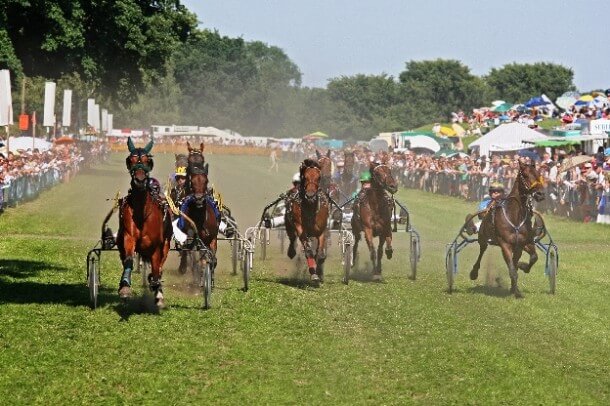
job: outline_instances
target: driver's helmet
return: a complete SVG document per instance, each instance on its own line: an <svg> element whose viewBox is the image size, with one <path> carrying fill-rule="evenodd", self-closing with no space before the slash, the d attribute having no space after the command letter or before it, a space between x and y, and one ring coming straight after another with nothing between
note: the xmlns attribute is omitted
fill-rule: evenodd
<svg viewBox="0 0 610 406"><path fill-rule="evenodd" d="M371 180L371 173L368 171L361 173L360 178L360 182L370 182Z"/></svg>
<svg viewBox="0 0 610 406"><path fill-rule="evenodd" d="M292 183L300 183L301 181L300 173L298 172L294 174L292 178Z"/></svg>
<svg viewBox="0 0 610 406"><path fill-rule="evenodd" d="M498 182L495 182L491 184L489 188L489 193L499 192L502 193L504 192L504 186L502 183Z"/></svg>
<svg viewBox="0 0 610 406"><path fill-rule="evenodd" d="M176 168L174 176L175 178L180 177L185 177L187 176L187 172L186 167L181 166Z"/></svg>

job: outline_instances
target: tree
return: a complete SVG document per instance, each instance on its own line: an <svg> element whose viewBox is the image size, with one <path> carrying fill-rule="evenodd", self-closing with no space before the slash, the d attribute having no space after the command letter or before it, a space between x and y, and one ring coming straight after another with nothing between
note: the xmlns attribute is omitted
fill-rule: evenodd
<svg viewBox="0 0 610 406"><path fill-rule="evenodd" d="M487 93L485 81L471 74L469 68L458 61L437 59L433 61L411 61L406 64L406 70L401 73L399 77L402 87L402 94L404 98L404 102L418 110L416 106L421 105L426 114L432 114L427 118L438 121L449 118L452 112L462 109L467 111L485 105L488 101L484 99Z"/></svg>
<svg viewBox="0 0 610 406"><path fill-rule="evenodd" d="M70 0L4 0L7 6L0 9L0 67L8 67L16 73L31 76L43 76L49 79L57 79L67 74L78 74L89 87L104 95L116 95L115 101L123 106L131 103L145 86L147 80L154 80L164 76L166 63L176 46L187 39L196 24L196 17L176 0L127 0L105 1Z"/></svg>
<svg viewBox="0 0 610 406"><path fill-rule="evenodd" d="M544 93L553 101L562 94L567 91L575 90L573 79L574 74L572 70L563 66L549 63L519 64L514 63L505 65L499 69L493 68L485 79L488 84L494 91L495 97L512 102L524 102L535 96L539 96Z"/></svg>

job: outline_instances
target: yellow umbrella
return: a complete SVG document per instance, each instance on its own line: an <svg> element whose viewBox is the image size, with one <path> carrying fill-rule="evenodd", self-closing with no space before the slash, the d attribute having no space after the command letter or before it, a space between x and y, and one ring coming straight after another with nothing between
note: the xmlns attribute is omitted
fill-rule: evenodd
<svg viewBox="0 0 610 406"><path fill-rule="evenodd" d="M447 136L452 136L456 135L456 133L452 128L443 126L440 130L440 133Z"/></svg>
<svg viewBox="0 0 610 406"><path fill-rule="evenodd" d="M580 101L588 102L593 101L593 96L591 95L584 95L579 98Z"/></svg>

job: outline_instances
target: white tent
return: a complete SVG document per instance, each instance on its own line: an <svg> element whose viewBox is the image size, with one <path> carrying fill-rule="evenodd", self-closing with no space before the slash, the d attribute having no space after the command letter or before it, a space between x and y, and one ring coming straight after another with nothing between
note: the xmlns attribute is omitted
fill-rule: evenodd
<svg viewBox="0 0 610 406"><path fill-rule="evenodd" d="M531 143L529 144L523 141L530 141L543 140L548 137L534 130L530 129L526 124L512 123L502 124L469 145L469 148L478 148L480 157L484 155L489 157L490 152L495 151L512 151L532 147Z"/></svg>
<svg viewBox="0 0 610 406"><path fill-rule="evenodd" d="M34 138L27 136L21 137L10 137L9 145L10 151L15 152L18 150L31 150L34 148L40 151L45 151L51 149L53 144L41 138ZM3 146L1 152L6 153L6 146Z"/></svg>
<svg viewBox="0 0 610 406"><path fill-rule="evenodd" d="M440 145L437 141L430 137L423 135L418 135L414 136L411 136L405 139L410 143L409 149L415 149L419 148L431 150L435 153L441 149Z"/></svg>

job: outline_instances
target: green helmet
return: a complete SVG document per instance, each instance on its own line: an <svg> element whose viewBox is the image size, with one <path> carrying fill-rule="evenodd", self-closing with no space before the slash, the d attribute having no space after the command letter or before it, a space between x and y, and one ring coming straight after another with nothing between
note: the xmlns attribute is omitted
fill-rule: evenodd
<svg viewBox="0 0 610 406"><path fill-rule="evenodd" d="M371 180L371 173L368 171L361 173L360 178L360 182L370 182Z"/></svg>

